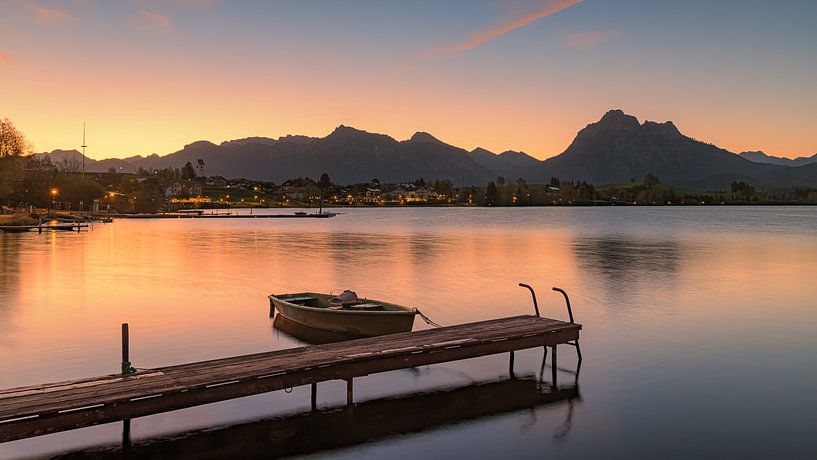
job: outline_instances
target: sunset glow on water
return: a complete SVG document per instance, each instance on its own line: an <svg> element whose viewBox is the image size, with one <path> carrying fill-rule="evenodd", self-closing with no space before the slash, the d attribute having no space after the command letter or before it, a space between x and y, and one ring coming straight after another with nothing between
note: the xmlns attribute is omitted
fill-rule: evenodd
<svg viewBox="0 0 817 460"><path fill-rule="evenodd" d="M536 287L544 316L567 319L563 301L550 287L563 287L571 296L577 321L585 325L581 340L585 357L579 382L582 401L575 406L569 435L553 438L564 422L566 405L540 406L534 413L516 412L334 452L331 456L388 455L398 458L430 454L435 449L456 446L457 452L509 451L521 458L597 456L614 447L624 456L657 454L682 433L686 442L675 446L670 457L694 455L700 449L738 456L768 452L764 434L784 440L791 455L816 447L806 432L814 423L815 348L817 280L817 215L811 207L767 208L717 208L425 209L348 209L334 219L180 220L119 220L84 233L0 234L0 364L0 388L118 372L120 322L131 326L131 359L137 367L146 368L297 346L301 342L273 328L266 296L272 293L353 289L363 295L418 308L443 325L532 313L530 295L516 284L524 281ZM133 422L134 440L266 417L309 407L308 386L138 419ZM361 400L498 378L508 373L506 354L363 377L355 386ZM3 458L52 452L116 443L122 428L112 424L0 445ZM344 401L343 382L321 383L319 403L330 407ZM540 369L541 349L517 353L516 372L535 374ZM503 442L493 447L465 442L485 431ZM560 352L560 367L575 368L575 358L568 348ZM430 327L417 318L414 330Z"/></svg>

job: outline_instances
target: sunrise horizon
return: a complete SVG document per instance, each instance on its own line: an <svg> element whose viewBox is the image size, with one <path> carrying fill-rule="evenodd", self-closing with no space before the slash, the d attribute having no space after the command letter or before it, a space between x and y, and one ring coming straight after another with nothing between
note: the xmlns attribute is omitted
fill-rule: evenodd
<svg viewBox="0 0 817 460"><path fill-rule="evenodd" d="M4 98L3 114L28 136L36 152L79 148L83 121L87 124L87 157L97 159L172 153L197 140L218 142L254 136L277 137L288 135L324 136L341 124L405 140L418 130L428 132L448 143L471 150L480 146L491 151L519 150L541 160L563 153L579 130L615 107L641 120L673 121L683 133L733 152L761 151L774 156L793 158L817 154L816 105L810 77L817 69L812 59L807 14L760 5L750 10L731 2L713 5L698 1L679 7L571 0L439 5L432 3L368 6L361 15L340 4L251 3L240 6L213 0L106 4L67 1L17 1L0 6L0 84L16 89Z"/></svg>

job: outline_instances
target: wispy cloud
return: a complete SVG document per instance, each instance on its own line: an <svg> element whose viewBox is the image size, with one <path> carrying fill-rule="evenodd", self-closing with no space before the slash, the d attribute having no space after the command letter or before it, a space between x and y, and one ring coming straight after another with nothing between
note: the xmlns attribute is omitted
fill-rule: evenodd
<svg viewBox="0 0 817 460"><path fill-rule="evenodd" d="M161 28L168 29L171 27L171 23L170 19L166 16L162 14L155 11L150 10L140 9L139 14L142 20L146 23L153 26Z"/></svg>
<svg viewBox="0 0 817 460"><path fill-rule="evenodd" d="M181 3L192 6L201 7L210 7L214 6L215 2L215 0L179 0L182 2Z"/></svg>
<svg viewBox="0 0 817 460"><path fill-rule="evenodd" d="M8 66L11 66L14 62L11 56L1 50L0 51L0 64Z"/></svg>
<svg viewBox="0 0 817 460"><path fill-rule="evenodd" d="M491 28L476 32L471 37L464 41L432 48L420 53L419 56L442 56L455 54L472 49L476 48L509 32L523 27L529 24L568 8L582 2L582 0L549 0L540 8L533 12L519 16L510 18L506 21Z"/></svg>
<svg viewBox="0 0 817 460"><path fill-rule="evenodd" d="M591 49L608 42L616 38L617 33L613 31L582 31L566 34L561 41L570 48L582 50Z"/></svg>
<svg viewBox="0 0 817 460"><path fill-rule="evenodd" d="M27 12L37 19L40 22L49 24L52 23L65 22L74 19L72 15L64 11L53 8L45 7L33 2L26 2L24 5Z"/></svg>

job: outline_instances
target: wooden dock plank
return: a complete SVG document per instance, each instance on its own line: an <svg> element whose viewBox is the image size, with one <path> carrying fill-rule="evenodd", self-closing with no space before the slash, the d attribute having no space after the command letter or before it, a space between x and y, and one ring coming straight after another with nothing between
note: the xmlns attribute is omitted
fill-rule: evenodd
<svg viewBox="0 0 817 460"><path fill-rule="evenodd" d="M125 376L114 375L10 389L0 391L0 442L56 431L101 423L119 418L130 418L328 380L345 379L386 371L469 358L539 346L554 346L578 339L581 325L530 316L519 316L441 328L233 357L147 370ZM17 419L35 416L36 421Z"/></svg>

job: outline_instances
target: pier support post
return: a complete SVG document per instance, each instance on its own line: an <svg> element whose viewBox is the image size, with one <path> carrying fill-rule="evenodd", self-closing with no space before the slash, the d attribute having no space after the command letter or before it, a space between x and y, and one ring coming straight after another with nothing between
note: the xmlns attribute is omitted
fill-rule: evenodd
<svg viewBox="0 0 817 460"><path fill-rule="evenodd" d="M509 375L511 379L515 378L514 371L514 366L515 354L513 350L509 352Z"/></svg>
<svg viewBox="0 0 817 460"><path fill-rule="evenodd" d="M553 344L552 349L552 358L551 356L552 364L552 381L554 388L557 384L557 346Z"/></svg>
<svg viewBox="0 0 817 460"><path fill-rule="evenodd" d="M122 374L127 374L131 373L136 372L129 360L129 328L128 323L123 323L121 331L122 339L122 357L121 368Z"/></svg>
<svg viewBox="0 0 817 460"><path fill-rule="evenodd" d="M123 419L122 438L122 444L123 450L128 450L131 446L131 428L130 419Z"/></svg>
<svg viewBox="0 0 817 460"><path fill-rule="evenodd" d="M353 378L349 378L347 381L347 405L351 406L352 404L353 406Z"/></svg>
<svg viewBox="0 0 817 460"><path fill-rule="evenodd" d="M311 411L315 411L317 407L316 403L317 401L317 383L312 383L311 386Z"/></svg>

